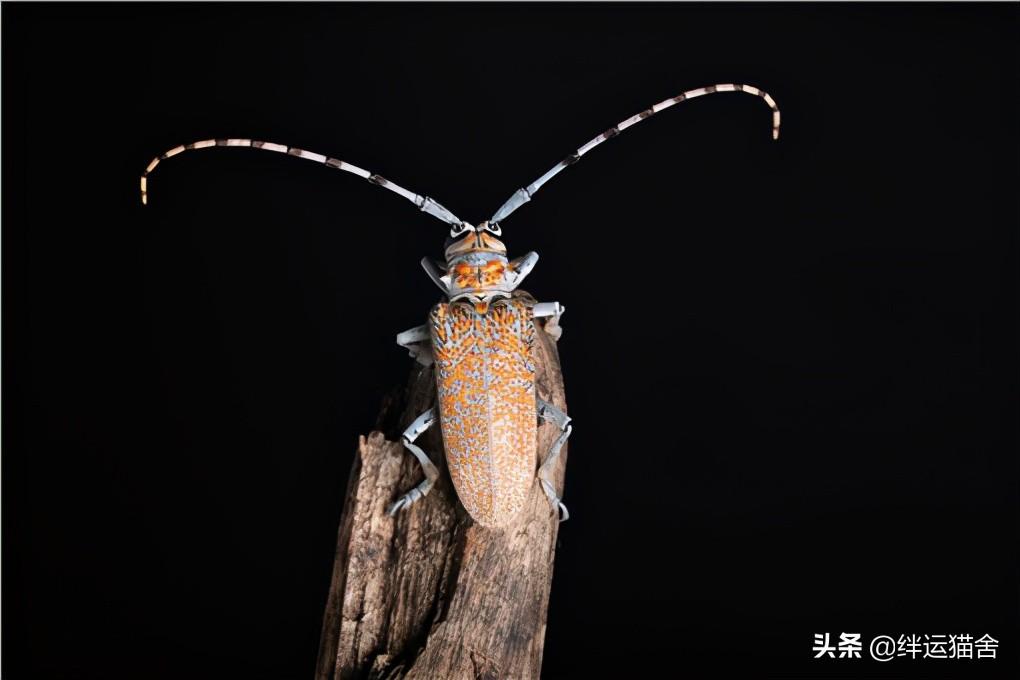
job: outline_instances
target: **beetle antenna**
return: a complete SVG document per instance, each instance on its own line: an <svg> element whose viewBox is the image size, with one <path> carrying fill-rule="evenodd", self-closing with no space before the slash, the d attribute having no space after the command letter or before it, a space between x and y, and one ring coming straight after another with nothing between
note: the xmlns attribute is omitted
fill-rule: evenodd
<svg viewBox="0 0 1020 680"><path fill-rule="evenodd" d="M489 220L490 224L500 222L531 198L546 182L568 166L574 164L586 153L604 141L616 136L625 129L650 116L685 100L712 93L733 91L743 92L761 97L772 110L772 139L778 139L780 124L780 112L774 99L766 92L750 85L732 84L718 84L686 91L675 97L662 101L643 111L630 117L586 143L527 187L520 189L511 196Z"/></svg>
<svg viewBox="0 0 1020 680"><path fill-rule="evenodd" d="M412 202L422 211L458 227L464 223L451 212L433 199L412 192L378 175L346 162L320 154L285 145L249 139L227 138L200 141L175 147L152 160L141 175L140 184L142 205L147 204L147 179L161 161L169 158L188 150L227 146L232 147L246 147L282 153L318 162L327 166L355 174L374 184L396 193Z"/></svg>

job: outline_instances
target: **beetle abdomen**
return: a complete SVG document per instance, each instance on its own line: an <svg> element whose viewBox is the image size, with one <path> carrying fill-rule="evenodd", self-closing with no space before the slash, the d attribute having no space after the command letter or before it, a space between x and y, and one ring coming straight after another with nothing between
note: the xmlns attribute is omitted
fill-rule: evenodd
<svg viewBox="0 0 1020 680"><path fill-rule="evenodd" d="M523 507L535 479L537 419L534 382L535 370L532 354L535 331L530 308L520 299L495 301L483 315L466 303L440 304L433 308L430 317L441 431L450 474L459 498L474 520L484 526L504 526Z"/></svg>

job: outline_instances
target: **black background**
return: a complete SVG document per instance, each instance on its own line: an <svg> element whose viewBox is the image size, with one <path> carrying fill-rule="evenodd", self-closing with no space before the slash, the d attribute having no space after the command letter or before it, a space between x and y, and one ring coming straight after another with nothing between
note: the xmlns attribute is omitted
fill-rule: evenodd
<svg viewBox="0 0 1020 680"><path fill-rule="evenodd" d="M719 82L745 82L767 89L783 109L782 139L770 141L768 108L748 95L713 95L672 108L600 147L550 183L502 225L511 254L541 253L527 290L567 305L561 349L574 425L566 499L574 518L562 527L547 633L544 677L642 676L742 677L1015 677L1017 666L1016 250L1018 160L1017 5L293 6L3 6L3 554L5 678L310 678L345 485L358 434L370 430L382 395L404 381L410 362L393 335L420 322L439 294L417 265L421 255L439 256L446 228L387 191L310 162L236 148L190 152L160 165L150 180L150 207L138 204L138 175L152 157L179 143L224 136L263 138L343 158L437 199L469 222L484 220L513 192L608 126L682 90ZM1001 641L998 661L812 660L814 632L989 634Z"/></svg>

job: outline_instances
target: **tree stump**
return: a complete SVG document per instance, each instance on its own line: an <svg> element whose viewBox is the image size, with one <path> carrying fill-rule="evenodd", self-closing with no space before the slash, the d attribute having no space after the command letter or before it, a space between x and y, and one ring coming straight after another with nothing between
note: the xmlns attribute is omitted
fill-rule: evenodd
<svg viewBox="0 0 1020 680"><path fill-rule="evenodd" d="M416 459L397 441L390 441L379 429L359 438L358 455L352 468L339 529L333 574L322 626L315 680L382 679L538 679L540 671L558 528L557 518L536 480L525 508L509 526L495 531L475 525L457 499L446 468L438 423L417 440L442 473L429 495L391 519L385 512L389 504L424 478ZM536 395L566 411L563 381L554 339L536 319ZM435 401L434 369L415 364L401 403L384 406L379 423L400 412L398 433ZM538 456L544 457L560 432L553 424L542 422L538 430ZM565 445L552 479L562 495L567 449Z"/></svg>

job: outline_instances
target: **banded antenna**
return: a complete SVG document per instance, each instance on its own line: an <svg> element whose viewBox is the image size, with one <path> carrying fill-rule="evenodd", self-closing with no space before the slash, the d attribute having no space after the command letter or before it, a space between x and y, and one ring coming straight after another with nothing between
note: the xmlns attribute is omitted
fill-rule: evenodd
<svg viewBox="0 0 1020 680"><path fill-rule="evenodd" d="M468 228L474 228L462 221L451 212L433 199L416 194L378 175L346 162L320 154L280 144L249 139L230 138L206 140L178 146L153 159L147 166L140 179L141 197L143 205L147 204L147 179L160 162L188 150L200 149L212 147L247 147L286 154L318 162L327 166L355 174L374 184L394 192L415 204L420 210L454 226L454 230L462 231Z"/></svg>
<svg viewBox="0 0 1020 680"><path fill-rule="evenodd" d="M490 224L498 224L519 207L530 200L533 195L548 181L566 167L575 163L586 153L606 140L616 136L625 129L650 116L683 101L707 94L732 91L743 92L761 97L772 110L772 139L778 139L780 124L780 113L775 101L768 93L753 86L736 84L719 84L686 91L675 97L662 101L614 126L588 142L526 187L517 190L499 209L489 220Z"/></svg>

